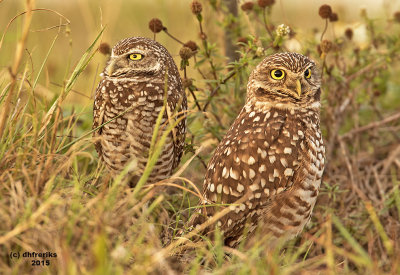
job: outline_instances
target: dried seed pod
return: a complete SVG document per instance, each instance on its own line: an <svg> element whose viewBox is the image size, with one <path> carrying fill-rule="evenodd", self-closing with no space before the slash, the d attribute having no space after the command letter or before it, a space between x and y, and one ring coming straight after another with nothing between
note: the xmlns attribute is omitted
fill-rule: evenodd
<svg viewBox="0 0 400 275"><path fill-rule="evenodd" d="M179 53L180 57L184 60L188 60L189 59L193 56L193 51L188 47L184 46L180 49Z"/></svg>
<svg viewBox="0 0 400 275"><path fill-rule="evenodd" d="M193 80L189 78L184 78L182 82L183 86L185 89L191 87L193 84Z"/></svg>
<svg viewBox="0 0 400 275"><path fill-rule="evenodd" d="M328 53L332 48L332 42L328 40L323 40L320 45L320 46L322 53Z"/></svg>
<svg viewBox="0 0 400 275"><path fill-rule="evenodd" d="M253 8L254 7L254 3L252 2L246 2L241 5L241 9L246 12L251 11Z"/></svg>
<svg viewBox="0 0 400 275"><path fill-rule="evenodd" d="M109 44L104 42L100 44L98 49L101 54L106 55L110 55L111 53L111 48Z"/></svg>
<svg viewBox="0 0 400 275"><path fill-rule="evenodd" d="M275 0L258 0L258 2L257 2L259 6L259 7L264 8L268 6L272 6L275 2Z"/></svg>
<svg viewBox="0 0 400 275"><path fill-rule="evenodd" d="M335 22L338 21L338 17L337 13L332 12L332 13L329 18L330 23L331 22Z"/></svg>
<svg viewBox="0 0 400 275"><path fill-rule="evenodd" d="M332 13L332 10L330 5L325 4L321 6L320 6L319 10L319 14L321 18L325 19L329 19Z"/></svg>
<svg viewBox="0 0 400 275"><path fill-rule="evenodd" d="M191 10L193 14L198 15L202 12L202 4L199 2L195 0L191 3Z"/></svg>
<svg viewBox="0 0 400 275"><path fill-rule="evenodd" d="M353 36L353 30L351 28L347 28L345 31L345 35L347 39L352 40Z"/></svg>
<svg viewBox="0 0 400 275"><path fill-rule="evenodd" d="M149 26L150 30L154 33L158 33L162 31L164 28L164 27L161 20L157 18L154 18L149 21Z"/></svg>
<svg viewBox="0 0 400 275"><path fill-rule="evenodd" d="M398 11L394 13L394 20L398 23L400 23L400 11Z"/></svg>
<svg viewBox="0 0 400 275"><path fill-rule="evenodd" d="M197 51L198 47L196 43L195 42L190 40L190 41L187 42L183 45L189 48L193 51Z"/></svg>

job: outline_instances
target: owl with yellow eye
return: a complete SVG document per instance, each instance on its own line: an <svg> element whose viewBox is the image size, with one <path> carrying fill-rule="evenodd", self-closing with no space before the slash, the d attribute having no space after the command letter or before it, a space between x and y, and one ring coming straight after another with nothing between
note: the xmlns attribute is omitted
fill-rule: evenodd
<svg viewBox="0 0 400 275"><path fill-rule="evenodd" d="M176 125L168 136L159 157L152 170L147 182L154 183L168 177L179 164L183 152L186 129L185 111L187 110L187 102L177 67L168 51L156 41L142 37L131 37L120 41L114 46L109 60L102 74L102 77L95 94L93 129L97 129L93 134L97 139L95 146L101 160L113 175L120 173L128 163L136 161L136 166L129 174L131 186L134 186L142 175L148 161L152 138L157 118L162 110L166 98L166 109L162 115L160 133L167 128L164 126L177 121Z"/></svg>
<svg viewBox="0 0 400 275"><path fill-rule="evenodd" d="M285 71L281 69L275 69L271 70L271 77L276 80L282 80L285 76ZM300 79L298 79L294 82L296 82L296 89L295 89L299 96L301 96L301 83ZM311 70L312 69L308 68L304 71L304 75L305 79L310 79L311 77ZM291 88L293 88L292 86Z"/></svg>
<svg viewBox="0 0 400 275"><path fill-rule="evenodd" d="M246 103L218 146L208 165L203 187L203 200L199 209L190 219L188 228L194 228L228 206L230 211L212 226L208 227L205 233L212 237L216 225L223 234L225 245L235 248L242 240L251 240L257 230L273 238L292 238L301 232L311 215L318 193L325 162L325 150L320 129L319 111L320 107L321 81L320 74L316 64L309 58L300 54L286 52L268 56L253 70L248 81Z"/></svg>

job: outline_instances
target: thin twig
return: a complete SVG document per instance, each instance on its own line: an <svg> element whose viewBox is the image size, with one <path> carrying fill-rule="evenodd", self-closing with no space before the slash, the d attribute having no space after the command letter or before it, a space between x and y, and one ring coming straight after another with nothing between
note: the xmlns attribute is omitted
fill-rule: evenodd
<svg viewBox="0 0 400 275"><path fill-rule="evenodd" d="M229 72L231 73L221 81L214 89L211 93L206 103L203 108L203 111L207 111L206 110L212 99L217 93L221 86L222 85L224 84L231 78L235 75L236 75L236 71L232 70L234 71Z"/></svg>
<svg viewBox="0 0 400 275"><path fill-rule="evenodd" d="M189 87L188 89L192 96L198 109L198 110L202 112L202 109L193 90Z"/></svg>
<svg viewBox="0 0 400 275"><path fill-rule="evenodd" d="M198 102L197 98L192 88L190 87L185 87L185 89L188 89L192 96L199 111L202 111L201 107ZM186 82L187 78L187 75L186 64L183 68L184 74L184 79Z"/></svg>
<svg viewBox="0 0 400 275"><path fill-rule="evenodd" d="M211 58L211 53L209 50L208 46L207 37L203 30L202 24L201 20L198 19L200 32L200 36L202 37L203 45L207 59L210 65L213 76L216 81L217 78L216 69Z"/></svg>
<svg viewBox="0 0 400 275"><path fill-rule="evenodd" d="M384 117L381 112L378 108L376 104L376 102L373 97L372 97L370 101L370 104L380 120L384 119ZM395 139L397 139L400 143L400 135L398 133L398 129L391 129L390 127L386 127L388 128L387 131L389 131Z"/></svg>
<svg viewBox="0 0 400 275"><path fill-rule="evenodd" d="M207 40L203 40L203 45L205 49L205 52L206 56L211 68L212 74L215 80L217 80L217 75L215 66L211 58L211 53L208 47L208 43Z"/></svg>
<svg viewBox="0 0 400 275"><path fill-rule="evenodd" d="M202 164L205 169L207 169L207 165L203 159L200 155L196 155L196 156L199 160L201 164Z"/></svg>
<svg viewBox="0 0 400 275"><path fill-rule="evenodd" d="M387 174L390 167L394 161L400 153L400 145L399 145L393 150L392 150L387 158L384 163L383 168L380 173L381 176L385 176Z"/></svg>
<svg viewBox="0 0 400 275"><path fill-rule="evenodd" d="M325 19L325 26L323 31L321 35L320 41L324 40L323 39L323 35L324 36L327 30L328 24L328 19Z"/></svg>
<svg viewBox="0 0 400 275"><path fill-rule="evenodd" d="M341 139L350 138L354 136L356 134L360 134L358 133L364 132L371 129L379 127L387 123L400 119L400 112L399 112L395 114L385 118L385 119L378 121L373 122L369 124L355 129L350 131L343 135L339 137Z"/></svg>
<svg viewBox="0 0 400 275"><path fill-rule="evenodd" d="M184 45L184 43L175 37L170 34L167 30L168 29L164 28L163 31L171 38L177 42L183 45Z"/></svg>
<svg viewBox="0 0 400 275"><path fill-rule="evenodd" d="M382 58L378 58L363 68L352 74L348 76L347 75L346 82L350 82L351 81L359 76L364 75L364 73L371 70L371 68L375 67L374 70L376 70L379 68L374 66L378 64L376 63L380 63L384 61L384 59ZM386 65L386 60L385 63Z"/></svg>
<svg viewBox="0 0 400 275"><path fill-rule="evenodd" d="M268 23L266 17L266 8L264 8L263 11L263 20L265 28L267 31L272 40L274 40L273 34L272 33L268 25Z"/></svg>

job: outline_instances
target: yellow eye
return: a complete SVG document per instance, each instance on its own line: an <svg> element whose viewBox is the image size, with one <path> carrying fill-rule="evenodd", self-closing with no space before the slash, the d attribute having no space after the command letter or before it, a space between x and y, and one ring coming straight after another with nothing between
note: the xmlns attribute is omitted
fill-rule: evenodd
<svg viewBox="0 0 400 275"><path fill-rule="evenodd" d="M130 54L129 57L129 59L137 61L135 60L139 60L143 58L142 54L138 53L133 53L135 54Z"/></svg>
<svg viewBox="0 0 400 275"><path fill-rule="evenodd" d="M312 70L309 69L305 70L304 75L304 77L308 79L311 78L311 71Z"/></svg>
<svg viewBox="0 0 400 275"><path fill-rule="evenodd" d="M285 72L283 70L277 69L275 69L271 71L271 77L274 79L278 80L283 79L284 75L285 77Z"/></svg>

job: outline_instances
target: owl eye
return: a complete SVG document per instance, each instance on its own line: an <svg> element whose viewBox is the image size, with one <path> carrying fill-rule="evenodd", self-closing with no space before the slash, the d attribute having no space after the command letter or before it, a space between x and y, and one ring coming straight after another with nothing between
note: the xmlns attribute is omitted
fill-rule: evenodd
<svg viewBox="0 0 400 275"><path fill-rule="evenodd" d="M307 79L311 78L311 71L312 70L309 69L305 70L304 75L305 78Z"/></svg>
<svg viewBox="0 0 400 275"><path fill-rule="evenodd" d="M139 53L134 53L129 55L129 59L136 61L137 60L141 60L143 57L143 55Z"/></svg>
<svg viewBox="0 0 400 275"><path fill-rule="evenodd" d="M271 71L271 77L274 79L278 80L282 79L285 75L285 72L283 70L277 69L275 69Z"/></svg>

